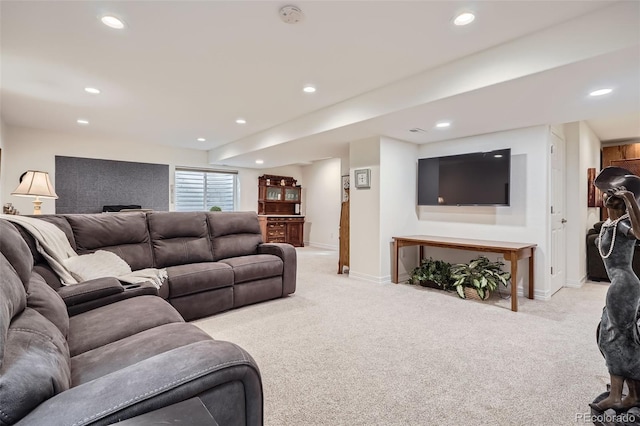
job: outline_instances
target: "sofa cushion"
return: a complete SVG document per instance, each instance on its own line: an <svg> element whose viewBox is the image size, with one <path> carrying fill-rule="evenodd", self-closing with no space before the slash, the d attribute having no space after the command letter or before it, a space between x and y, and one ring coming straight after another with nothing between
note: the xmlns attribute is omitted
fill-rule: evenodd
<svg viewBox="0 0 640 426"><path fill-rule="evenodd" d="M69 343L70 353L73 356L135 334L145 330L165 324L185 321L173 307L157 296L139 296L107 305L70 317Z"/></svg>
<svg viewBox="0 0 640 426"><path fill-rule="evenodd" d="M153 356L194 342L212 339L209 335L193 325L185 323L172 323L153 328L83 353L71 359L72 373L72 386L77 386L144 360Z"/></svg>
<svg viewBox="0 0 640 426"><path fill-rule="evenodd" d="M231 267L227 264L219 262L207 262L167 267L169 291L171 297L177 297L209 290L216 288L232 286L234 283L234 274Z"/></svg>
<svg viewBox="0 0 640 426"><path fill-rule="evenodd" d="M153 267L153 259L145 214L140 212L133 212L129 213L79 214L65 215L73 231L77 247L78 254L85 254L92 253L99 249L114 252L131 266L132 270L136 270Z"/></svg>
<svg viewBox="0 0 640 426"><path fill-rule="evenodd" d="M33 258L28 246L16 228L10 223L4 220L0 220L0 251L11 265L26 288L28 284L33 266Z"/></svg>
<svg viewBox="0 0 640 426"><path fill-rule="evenodd" d="M190 321L201 318L213 315L233 308L234 304L234 286L229 286L198 293L178 297L174 297L169 300L171 304L179 311L186 321Z"/></svg>
<svg viewBox="0 0 640 426"><path fill-rule="evenodd" d="M48 215L41 215L36 218L53 224L63 231L73 249L77 251L77 247L74 236L73 231L67 219L64 215L59 215L52 214Z"/></svg>
<svg viewBox="0 0 640 426"><path fill-rule="evenodd" d="M69 389L71 380L69 352L64 338L58 328L33 309L27 308L14 319L9 328L2 367L0 369L0 424L13 424L23 417L41 403L59 393Z"/></svg>
<svg viewBox="0 0 640 426"><path fill-rule="evenodd" d="M26 305L26 294L22 283L15 270L3 254L0 253L0 368L3 364L3 357L7 337L8 329L12 319L23 311Z"/></svg>
<svg viewBox="0 0 640 426"><path fill-rule="evenodd" d="M77 249L72 229L71 229L70 225L64 216L60 215L40 215L36 218L55 225L63 231L73 250L76 251ZM27 244L32 254L35 263L47 263L44 257L37 249L37 244L33 236L20 225L14 224Z"/></svg>
<svg viewBox="0 0 640 426"><path fill-rule="evenodd" d="M37 311L57 327L66 339L69 331L69 317L66 304L58 293L49 286L39 274L33 272L29 285L29 290L27 296L27 306Z"/></svg>
<svg viewBox="0 0 640 426"><path fill-rule="evenodd" d="M282 290L283 286L282 281L282 277L272 277L264 279L246 283L234 286L234 307L238 307L277 298L282 297Z"/></svg>
<svg viewBox="0 0 640 426"><path fill-rule="evenodd" d="M26 293L25 288L28 284L33 261L28 247L18 231L12 224L4 220L0 220L0 366L2 366L4 349L10 322L17 315L22 312L26 305Z"/></svg>
<svg viewBox="0 0 640 426"><path fill-rule="evenodd" d="M258 245L263 242L258 220L256 212L211 212L207 214L207 220L209 228L214 260L218 260L232 257L256 254Z"/></svg>
<svg viewBox="0 0 640 426"><path fill-rule="evenodd" d="M148 214L149 227L156 267L162 267L202 262L209 262L213 260L208 234L206 217L204 212L153 212Z"/></svg>
<svg viewBox="0 0 640 426"><path fill-rule="evenodd" d="M244 256L221 260L220 263L227 263L233 270L235 284L267 278L275 276L281 276L283 272L283 262L279 257L268 254Z"/></svg>

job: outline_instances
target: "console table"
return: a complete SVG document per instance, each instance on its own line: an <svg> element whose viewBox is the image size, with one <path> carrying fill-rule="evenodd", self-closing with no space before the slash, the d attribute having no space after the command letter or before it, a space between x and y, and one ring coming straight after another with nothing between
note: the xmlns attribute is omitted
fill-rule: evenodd
<svg viewBox="0 0 640 426"><path fill-rule="evenodd" d="M517 264L519 259L529 258L529 270L528 299L534 299L534 251L537 244L478 240L470 239L442 237L419 235L412 236L393 237L392 282L398 283L398 265L399 251L401 247L413 246L420 245L420 259L424 258L424 247L429 246L503 254L505 260L509 261L511 265L511 310L517 312L518 307L517 290Z"/></svg>

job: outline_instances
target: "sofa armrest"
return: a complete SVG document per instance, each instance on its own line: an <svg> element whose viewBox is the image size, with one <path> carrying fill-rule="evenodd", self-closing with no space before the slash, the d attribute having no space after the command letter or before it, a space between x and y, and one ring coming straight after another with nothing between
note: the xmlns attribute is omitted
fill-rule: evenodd
<svg viewBox="0 0 640 426"><path fill-rule="evenodd" d="M263 243L258 246L258 254L270 254L275 255L281 258L284 264L283 279L283 297L289 294L294 293L296 289L297 259L297 253L295 249L292 245L285 243Z"/></svg>
<svg viewBox="0 0 640 426"><path fill-rule="evenodd" d="M48 426L54 424L76 425L106 425L153 411L198 396L213 417L223 424L233 419L247 425L263 425L263 407L262 384L259 370L251 356L238 346L228 342L209 340L198 342L163 353L58 394L42 403L20 421L17 425Z"/></svg>
<svg viewBox="0 0 640 426"><path fill-rule="evenodd" d="M112 303L134 297L144 295L158 295L158 291L152 283L133 284L123 284L114 277L103 277L76 284L61 287L57 291L65 302L70 317Z"/></svg>
<svg viewBox="0 0 640 426"><path fill-rule="evenodd" d="M67 306L72 306L123 292L124 288L120 282L115 277L106 277L85 281L77 284L67 285L58 289L58 293L62 298Z"/></svg>
<svg viewBox="0 0 640 426"><path fill-rule="evenodd" d="M121 421L116 424L119 426L155 426L165 424L169 424L173 426L219 426L200 398L196 397L175 404L164 407L154 411Z"/></svg>

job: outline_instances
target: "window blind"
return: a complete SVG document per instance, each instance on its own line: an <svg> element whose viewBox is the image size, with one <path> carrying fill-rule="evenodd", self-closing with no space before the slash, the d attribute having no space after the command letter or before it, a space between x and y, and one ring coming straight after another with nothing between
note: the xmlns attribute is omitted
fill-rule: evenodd
<svg viewBox="0 0 640 426"><path fill-rule="evenodd" d="M224 211L235 211L237 192L237 173L233 172L182 169L176 168L175 175L175 207L176 211L207 211L213 206L218 206Z"/></svg>

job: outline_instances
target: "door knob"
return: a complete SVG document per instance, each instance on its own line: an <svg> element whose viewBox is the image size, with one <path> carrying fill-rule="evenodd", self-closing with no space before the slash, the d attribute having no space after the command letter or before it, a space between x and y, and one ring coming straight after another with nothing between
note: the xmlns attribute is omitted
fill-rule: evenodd
<svg viewBox="0 0 640 426"><path fill-rule="evenodd" d="M564 224L568 221L564 218L562 218L561 221L562 224Z"/></svg>

